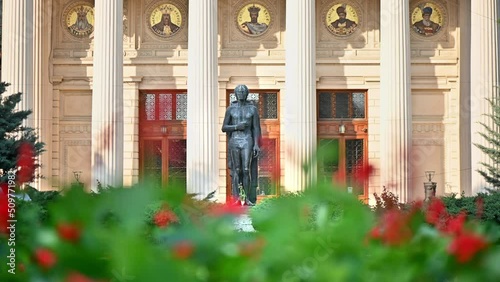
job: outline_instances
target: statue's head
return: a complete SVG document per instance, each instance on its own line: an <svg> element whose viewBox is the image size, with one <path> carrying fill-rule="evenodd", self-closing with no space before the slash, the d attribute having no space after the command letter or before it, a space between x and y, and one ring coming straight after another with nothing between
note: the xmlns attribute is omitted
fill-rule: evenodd
<svg viewBox="0 0 500 282"><path fill-rule="evenodd" d="M237 100L244 101L246 100L249 93L248 87L245 85L240 85L236 86L234 91L236 96Z"/></svg>

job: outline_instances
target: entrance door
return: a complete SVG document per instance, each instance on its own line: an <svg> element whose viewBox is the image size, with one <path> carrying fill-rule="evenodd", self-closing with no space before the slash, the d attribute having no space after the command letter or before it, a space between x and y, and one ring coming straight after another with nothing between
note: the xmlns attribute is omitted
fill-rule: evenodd
<svg viewBox="0 0 500 282"><path fill-rule="evenodd" d="M368 181L356 178L356 173L367 165L368 157L367 111L366 108L366 91L328 91L320 90L318 94L318 147L320 151L318 166L318 174L319 180L333 181L336 185L341 187L349 192L357 195L360 199L367 200L368 196Z"/></svg>
<svg viewBox="0 0 500 282"><path fill-rule="evenodd" d="M257 199L263 198L271 196L279 195L280 180L279 145L280 128L279 121L279 107L278 103L279 99L278 91L260 90L250 90L247 100L253 102L259 110L259 115L261 123L262 136L261 143L261 153L258 162L258 180L256 184ZM231 180L229 170L227 170L227 186L226 190L227 200L230 200L231 194ZM228 92L227 101L229 101L228 105L236 100L234 93Z"/></svg>
<svg viewBox="0 0 500 282"><path fill-rule="evenodd" d="M141 91L140 96L139 147L140 177L142 181L146 181L156 186L162 186L175 184L186 188L186 128L187 106L187 96L185 91Z"/></svg>

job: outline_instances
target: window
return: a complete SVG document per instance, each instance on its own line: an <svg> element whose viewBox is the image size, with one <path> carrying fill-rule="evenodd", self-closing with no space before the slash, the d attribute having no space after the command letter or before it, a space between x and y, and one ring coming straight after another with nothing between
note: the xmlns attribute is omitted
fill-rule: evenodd
<svg viewBox="0 0 500 282"><path fill-rule="evenodd" d="M261 120L278 120L278 93L275 92L271 93L264 92L262 93L249 93L247 100L252 102L256 105L259 110L259 116ZM230 93L230 103L236 102L236 97L234 93Z"/></svg>
<svg viewBox="0 0 500 282"><path fill-rule="evenodd" d="M142 96L142 101L143 105L141 115L143 121L160 121L183 120L187 120L187 97L186 93L144 93Z"/></svg>
<svg viewBox="0 0 500 282"><path fill-rule="evenodd" d="M331 91L320 91L318 98L318 110L319 120L336 119L362 119L366 118L366 96L364 92Z"/></svg>

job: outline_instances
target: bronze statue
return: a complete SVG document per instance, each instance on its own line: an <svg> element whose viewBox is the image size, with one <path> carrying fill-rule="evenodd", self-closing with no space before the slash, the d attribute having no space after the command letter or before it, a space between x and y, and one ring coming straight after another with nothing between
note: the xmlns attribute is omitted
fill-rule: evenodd
<svg viewBox="0 0 500 282"><path fill-rule="evenodd" d="M228 139L228 152L227 156L231 179L232 197L240 200L240 184L245 194L245 204L250 206L255 204L256 200L257 166L257 162L260 151L259 143L261 136L261 131L259 113L257 107L247 100L249 91L246 85L238 85L234 90L237 101L231 104L226 110L222 128L222 131L227 133Z"/></svg>

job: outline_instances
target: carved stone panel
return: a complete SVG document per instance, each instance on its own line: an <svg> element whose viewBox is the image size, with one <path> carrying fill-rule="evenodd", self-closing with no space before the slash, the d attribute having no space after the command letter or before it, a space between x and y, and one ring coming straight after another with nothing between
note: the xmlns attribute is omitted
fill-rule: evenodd
<svg viewBox="0 0 500 282"><path fill-rule="evenodd" d="M62 182L62 187L76 181L75 177L75 173L78 173L80 178L80 182L83 182L86 187L89 187L90 183L91 175L91 142L90 137L89 139L71 140L63 140L61 143L63 156L62 157L62 167L64 171L61 178Z"/></svg>
<svg viewBox="0 0 500 282"><path fill-rule="evenodd" d="M73 121L84 120L86 121L91 119L92 99L92 94L88 91L79 91L67 92L63 91L65 92L61 92L60 105L60 114L61 120L66 121Z"/></svg>

